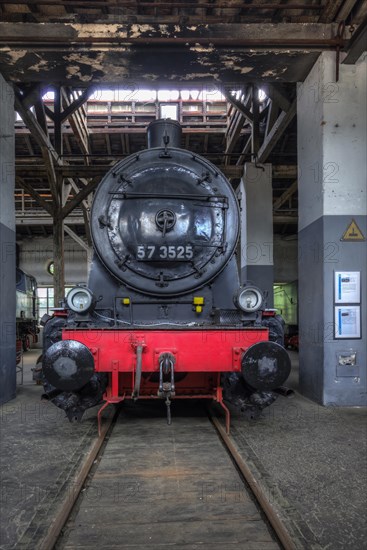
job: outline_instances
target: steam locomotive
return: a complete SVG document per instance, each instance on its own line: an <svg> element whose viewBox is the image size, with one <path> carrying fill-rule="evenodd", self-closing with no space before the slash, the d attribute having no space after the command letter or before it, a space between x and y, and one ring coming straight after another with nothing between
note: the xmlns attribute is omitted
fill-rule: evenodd
<svg viewBox="0 0 367 550"><path fill-rule="evenodd" d="M45 397L64 410L71 421L80 420L85 410L105 401L97 417L107 405L130 399L164 399L169 423L171 419L171 400L192 398L213 399L223 406L229 430L230 414L226 401L245 411L255 413L275 401L277 388L283 384L290 372L290 361L283 347L283 322L274 310L267 310L263 292L251 283L240 284L235 252L239 236L239 207L231 185L217 167L198 155L181 148L181 126L170 119L153 121L147 129L148 148L119 162L103 178L96 192L91 213L91 230L95 253L87 285L78 285L69 292L63 305L47 323L44 330L43 370Z"/></svg>

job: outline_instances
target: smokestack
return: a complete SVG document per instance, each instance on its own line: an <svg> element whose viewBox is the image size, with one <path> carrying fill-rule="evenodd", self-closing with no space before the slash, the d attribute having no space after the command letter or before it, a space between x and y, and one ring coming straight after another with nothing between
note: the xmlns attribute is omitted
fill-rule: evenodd
<svg viewBox="0 0 367 550"><path fill-rule="evenodd" d="M180 124L177 121L169 119L159 119L150 123L147 129L147 136L148 148L163 147L172 147L181 148L182 129Z"/></svg>

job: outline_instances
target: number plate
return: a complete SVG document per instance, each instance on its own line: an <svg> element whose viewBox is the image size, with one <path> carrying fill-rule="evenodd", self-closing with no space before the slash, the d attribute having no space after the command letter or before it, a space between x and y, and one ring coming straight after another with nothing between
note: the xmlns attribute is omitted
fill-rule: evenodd
<svg viewBox="0 0 367 550"><path fill-rule="evenodd" d="M144 261L174 261L191 260L194 254L192 245L138 245L136 251L136 259Z"/></svg>

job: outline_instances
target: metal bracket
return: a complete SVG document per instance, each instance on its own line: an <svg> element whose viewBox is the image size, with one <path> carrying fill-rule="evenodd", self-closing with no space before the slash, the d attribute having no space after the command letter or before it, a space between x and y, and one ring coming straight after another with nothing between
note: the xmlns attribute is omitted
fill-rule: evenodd
<svg viewBox="0 0 367 550"><path fill-rule="evenodd" d="M234 370L239 371L241 370L241 364L243 348L239 347L235 347L233 348L232 349L232 363Z"/></svg>
<svg viewBox="0 0 367 550"><path fill-rule="evenodd" d="M336 48L336 57L335 78L335 82L339 82L340 61L340 53L341 45L343 45L343 40L345 29L345 21L343 20L341 21L340 21L338 26L336 38L339 40L338 44Z"/></svg>
<svg viewBox="0 0 367 550"><path fill-rule="evenodd" d="M165 352L167 353L162 353L159 357L159 381L158 396L165 399L167 410L167 424L170 425L171 423L171 397L175 396L174 366L176 360L173 354L169 352ZM170 375L170 381L164 381L164 377Z"/></svg>

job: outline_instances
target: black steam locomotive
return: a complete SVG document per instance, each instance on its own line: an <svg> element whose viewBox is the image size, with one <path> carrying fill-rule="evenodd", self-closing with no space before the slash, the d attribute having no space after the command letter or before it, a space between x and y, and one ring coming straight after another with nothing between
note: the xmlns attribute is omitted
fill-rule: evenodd
<svg viewBox="0 0 367 550"><path fill-rule="evenodd" d="M289 358L283 347L283 323L273 310L267 310L263 292L251 283L240 284L235 254L239 235L239 209L235 195L225 176L213 165L202 157L181 148L181 126L175 121L159 120L150 124L148 131L148 148L125 159L113 167L102 180L94 197L91 219L91 228L95 253L87 286L78 285L69 292L63 306L45 325L43 371L46 397L65 411L70 420L79 420L86 409L104 401L104 406L128 399L165 399L169 421L171 399L203 398L217 400L226 411L228 429L230 417L225 401L231 402L243 410L257 412L274 401L276 388L284 383L290 372Z"/></svg>

